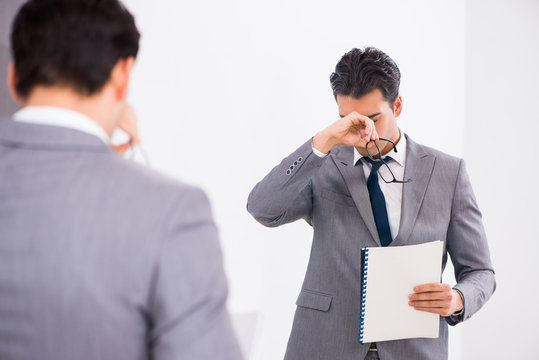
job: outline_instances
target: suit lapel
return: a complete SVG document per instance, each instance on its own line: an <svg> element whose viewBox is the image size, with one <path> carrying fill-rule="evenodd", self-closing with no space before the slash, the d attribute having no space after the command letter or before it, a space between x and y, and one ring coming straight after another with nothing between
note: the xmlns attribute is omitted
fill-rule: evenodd
<svg viewBox="0 0 539 360"><path fill-rule="evenodd" d="M420 209L433 171L435 160L435 156L427 154L423 151L419 145L414 142L407 136L407 149L405 171L404 178L413 180L411 182L403 184L403 188L401 208L401 217L398 236L393 240L390 246L404 245L407 241L411 234Z"/></svg>
<svg viewBox="0 0 539 360"><path fill-rule="evenodd" d="M353 147L344 147L335 155L330 155L342 175L359 212L365 224L377 245L381 247L381 244L375 222L370 202L369 194L365 177L362 166L354 166L353 161Z"/></svg>

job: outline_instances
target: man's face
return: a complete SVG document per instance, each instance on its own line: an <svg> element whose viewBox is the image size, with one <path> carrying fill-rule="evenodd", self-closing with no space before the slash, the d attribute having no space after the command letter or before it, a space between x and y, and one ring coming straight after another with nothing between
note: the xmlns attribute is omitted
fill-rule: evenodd
<svg viewBox="0 0 539 360"><path fill-rule="evenodd" d="M402 109L402 100L400 94L396 99L394 104L390 104L382 95L381 90L375 89L357 99L351 96L341 95L337 95L337 101L339 109L339 115L343 117L353 112L356 112L372 119L375 125L379 137L389 139L396 143L399 140L400 134L397 124L397 118L400 114ZM385 141L380 141L378 144L383 155L392 150L392 145ZM361 155L366 156L365 144L363 141L357 148ZM369 152L374 155L377 151L374 143L369 143Z"/></svg>

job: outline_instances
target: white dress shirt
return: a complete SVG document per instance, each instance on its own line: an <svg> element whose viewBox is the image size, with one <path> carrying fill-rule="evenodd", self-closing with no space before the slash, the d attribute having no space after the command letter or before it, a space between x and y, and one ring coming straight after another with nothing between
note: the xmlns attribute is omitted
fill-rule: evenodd
<svg viewBox="0 0 539 360"><path fill-rule="evenodd" d="M68 128L80 131L97 137L102 140L105 144L109 145L110 141L109 137L102 127L90 118L83 114L75 111L64 108L49 106L29 106L18 110L13 116L14 121L43 125L55 126Z"/></svg>
<svg viewBox="0 0 539 360"><path fill-rule="evenodd" d="M379 185L384 195L392 239L398 235L400 225L403 183L386 183L378 175ZM396 153L393 149L383 157L390 156L393 160L386 161L391 169L397 180L404 180L404 175L406 155L406 138L402 133L396 146L398 151ZM364 172L365 178L368 179L372 165L366 161L362 155L354 147L354 166L360 160ZM393 178L385 166L381 166L379 171L386 180L390 181ZM313 147L313 151L318 157L323 157L327 156Z"/></svg>

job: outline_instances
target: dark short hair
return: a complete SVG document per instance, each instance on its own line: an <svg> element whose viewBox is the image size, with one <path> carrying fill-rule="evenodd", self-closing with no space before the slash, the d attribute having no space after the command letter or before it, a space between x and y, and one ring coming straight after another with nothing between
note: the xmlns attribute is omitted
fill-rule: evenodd
<svg viewBox="0 0 539 360"><path fill-rule="evenodd" d="M399 93L400 77L400 72L395 62L386 54L377 48L371 47L367 47L363 49L355 48L342 56L330 78L332 88L335 98L338 94L358 98L376 89L380 90L385 100L387 100L392 108L395 100Z"/></svg>
<svg viewBox="0 0 539 360"><path fill-rule="evenodd" d="M69 86L79 94L89 96L99 92L110 78L111 72L118 60L137 56L140 35L136 27L134 18L118 0L28 0L19 10L13 22L11 32L11 50L17 81L15 86L17 93L25 99L36 85L55 86Z"/></svg>

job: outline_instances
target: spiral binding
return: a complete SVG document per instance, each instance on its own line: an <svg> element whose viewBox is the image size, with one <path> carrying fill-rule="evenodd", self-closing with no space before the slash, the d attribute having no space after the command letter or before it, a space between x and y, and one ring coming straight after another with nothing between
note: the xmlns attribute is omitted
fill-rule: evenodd
<svg viewBox="0 0 539 360"><path fill-rule="evenodd" d="M366 290L367 282L368 260L368 254L369 248L364 248L363 251L364 251L363 274L362 286L361 305L361 312L359 332L359 343L363 344L364 327L365 313L365 304Z"/></svg>

